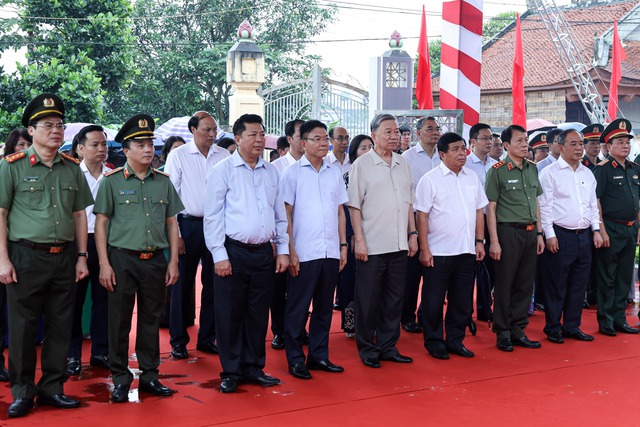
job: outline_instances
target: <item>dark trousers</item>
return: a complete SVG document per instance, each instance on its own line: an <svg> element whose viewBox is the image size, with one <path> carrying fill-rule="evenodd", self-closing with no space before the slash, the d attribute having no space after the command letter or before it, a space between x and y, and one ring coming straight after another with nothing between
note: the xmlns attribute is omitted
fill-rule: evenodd
<svg viewBox="0 0 640 427"><path fill-rule="evenodd" d="M0 285L0 362L3 364L0 366L5 366L5 359L4 355L5 345L7 337L7 295L6 286Z"/></svg>
<svg viewBox="0 0 640 427"><path fill-rule="evenodd" d="M81 359L82 355L82 342L83 338L82 321L82 317L84 305L89 284L91 285L91 320L90 324L91 344L91 356L107 356L109 351L108 346L108 291L100 285L99 278L99 265L94 236L92 232L89 236L87 246L88 256L87 263L89 272L89 276L78 282L76 286L76 298L74 308L71 340L67 357Z"/></svg>
<svg viewBox="0 0 640 427"><path fill-rule="evenodd" d="M400 322L405 284L407 250L397 252L368 256L368 262L357 261L355 293L356 317L356 343L361 360L369 358L385 358L395 356L399 352L395 347L400 335Z"/></svg>
<svg viewBox="0 0 640 427"><path fill-rule="evenodd" d="M466 329L471 311L471 303L469 296L473 291L475 259L475 255L469 254L462 254L454 256L434 256L434 267L423 267L424 280L422 290L422 322L425 348L429 351L436 351L440 349L460 347L464 338ZM446 341L443 332L443 312L445 297L447 301L447 308L444 320L444 329L446 333Z"/></svg>
<svg viewBox="0 0 640 427"><path fill-rule="evenodd" d="M546 324L543 331L547 334L564 331L572 333L577 332L581 324L581 319L584 297L590 272L592 253L592 233L588 230L578 234L554 226L559 249L555 254L548 251L545 256L543 266L545 305L545 314Z"/></svg>
<svg viewBox="0 0 640 427"><path fill-rule="evenodd" d="M299 275L293 277L289 275L287 286L287 301L285 313L285 341L287 361L290 366L306 361L303 349L304 333L310 304L313 300L313 307L309 327L309 360L321 361L328 360L328 351L329 333L331 324L334 287L338 277L339 259L326 258L300 263Z"/></svg>
<svg viewBox="0 0 640 427"><path fill-rule="evenodd" d="M141 373L139 377L141 383L158 380L158 367L160 362L159 339L159 324L164 302L167 261L162 253L146 261L131 253L112 247L109 251L109 260L116 277L116 285L113 292L108 294L109 348L110 363L114 385L130 385L134 377L128 368L129 342L133 310L137 295L138 302L137 309L136 353Z"/></svg>
<svg viewBox="0 0 640 427"><path fill-rule="evenodd" d="M198 336L198 345L205 345L215 341L215 326L214 303L213 276L214 272L212 255L206 247L203 229L203 221L200 219L178 215L179 229L185 245L185 254L179 256L179 277L171 292L170 319L169 326L171 347L186 346L190 340L187 328L190 323L192 298L194 294L197 269L199 264L202 263L201 278L202 286Z"/></svg>
<svg viewBox="0 0 640 427"><path fill-rule="evenodd" d="M494 261L495 280L494 285L494 311L493 318L494 322L493 329L498 338L512 338L517 339L524 336L524 330L528 324L528 309L531 299L536 266L537 237L535 231L527 231L523 229L518 229L506 224L497 224L498 237L502 252L500 261Z"/></svg>
<svg viewBox="0 0 640 427"><path fill-rule="evenodd" d="M260 376L265 365L266 354L265 349L265 341L268 322L269 305L273 291L275 265L271 243L255 250L244 248L228 243L225 245L232 268L232 275L225 277L215 276L214 280L216 329L220 361L223 369L221 378L251 379Z"/></svg>
<svg viewBox="0 0 640 427"><path fill-rule="evenodd" d="M354 301L356 270L356 260L351 243L351 239L347 238L348 247L347 250L347 263L339 275L339 280L337 290L338 297L341 307L341 326L344 331L348 333L355 333L355 305Z"/></svg>
<svg viewBox="0 0 640 427"><path fill-rule="evenodd" d="M277 335L284 335L285 331L285 310L287 299L287 272L277 273L274 276L274 286L271 298L270 306L271 322L271 330L274 336Z"/></svg>
<svg viewBox="0 0 640 427"><path fill-rule="evenodd" d="M35 249L27 248L10 242L8 246L10 259L16 271L18 282L6 285L9 323L9 369L11 389L14 398L30 398L38 394L48 396L63 393L63 384L68 377L66 371L66 357L70 339L75 293L75 276L76 252L73 245L67 246L61 253L51 254ZM41 359L42 375L37 387L35 383L36 357L35 341L41 314L44 318L44 332Z"/></svg>
<svg viewBox="0 0 640 427"><path fill-rule="evenodd" d="M416 322L416 312L418 305L417 301L419 292L421 278L423 278L422 269L422 265L419 260L419 256L420 250L412 257L407 257L406 262L406 269L405 286L401 319L401 323L404 324Z"/></svg>
<svg viewBox="0 0 640 427"><path fill-rule="evenodd" d="M476 279L476 309L477 319L483 321L489 321L492 317L492 295L494 276L493 260L489 257L490 241L489 233L485 215L485 251L486 255L483 261L479 261L477 266L475 271ZM486 274L477 274L479 269L486 269ZM471 299L473 300L473 295L471 295Z"/></svg>
<svg viewBox="0 0 640 427"><path fill-rule="evenodd" d="M629 227L605 219L606 230L610 238L610 247L596 250L595 258L597 273L597 318L600 326L610 326L615 323L621 325L627 323L625 313L627 296L629 292L629 284L632 280L635 258L635 252L638 229L636 225Z"/></svg>

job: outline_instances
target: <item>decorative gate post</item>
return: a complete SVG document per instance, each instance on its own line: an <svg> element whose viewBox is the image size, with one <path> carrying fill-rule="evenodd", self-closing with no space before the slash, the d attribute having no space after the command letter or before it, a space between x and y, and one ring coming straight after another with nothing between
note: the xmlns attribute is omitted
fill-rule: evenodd
<svg viewBox="0 0 640 427"><path fill-rule="evenodd" d="M257 114L264 118L264 103L262 97L257 94L257 89L265 80L265 74L264 55L262 51L251 38L252 28L248 21L244 20L238 29L239 40L229 51L227 55L227 84L231 85L232 93L229 98L229 124L234 123L237 118L246 113Z"/></svg>

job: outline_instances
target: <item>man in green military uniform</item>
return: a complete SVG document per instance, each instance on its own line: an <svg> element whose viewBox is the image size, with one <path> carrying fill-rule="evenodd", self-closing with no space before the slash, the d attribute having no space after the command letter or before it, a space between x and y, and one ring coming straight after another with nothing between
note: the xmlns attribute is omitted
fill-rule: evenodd
<svg viewBox="0 0 640 427"><path fill-rule="evenodd" d="M516 125L511 125L503 131L501 137L508 154L506 158L492 167L488 172L485 185L486 194L489 201L486 213L491 242L490 255L494 262L495 277L494 286L494 325L493 329L497 336L497 348L503 351L513 351L513 345L529 348L539 348L542 344L528 339L523 330L528 324L528 308L531 298L536 267L536 253L540 254L544 249L539 212L538 197L542 192L535 163L526 159L528 149L526 129Z"/></svg>
<svg viewBox="0 0 640 427"><path fill-rule="evenodd" d="M87 276L87 221L84 209L94 201L77 160L57 152L63 140L65 126L63 122L65 110L62 100L54 94L45 93L32 100L23 112L22 123L33 138L33 145L25 151L7 157L0 164L0 281L7 286L9 330L9 368L11 388L14 399L8 410L8 417L25 416L34 405L34 397L38 394L38 404L64 408L79 407L80 401L69 398L63 393L63 384L66 380L66 353L69 345L76 282ZM36 358L35 340L40 317L44 316L45 325L41 360L42 374L37 386L35 382Z"/></svg>
<svg viewBox="0 0 640 427"><path fill-rule="evenodd" d="M600 152L600 139L604 125L596 123L586 126L582 131L584 142L585 153L581 161L583 165L590 169L593 172L599 162L598 156Z"/></svg>
<svg viewBox="0 0 640 427"><path fill-rule="evenodd" d="M176 214L185 209L168 176L150 167L154 153L153 141L155 124L152 118L144 113L133 117L126 122L114 139L122 144L127 160L126 164L105 176L99 188L94 209L96 216L95 237L100 266L100 284L109 291L108 312L109 336L109 354L113 381L115 386L111 399L114 402L127 402L129 389L134 377L128 368L128 348L132 314L137 292L138 304L136 350L140 371L139 391L159 396L169 396L175 392L158 381L158 367L160 362L159 341L159 324L164 304L165 287L174 284L178 277L178 230ZM166 247L170 247L170 258L168 264L163 252Z"/></svg>
<svg viewBox="0 0 640 427"><path fill-rule="evenodd" d="M601 218L601 232L603 239L603 247L596 251L595 260L596 265L597 315L600 333L609 336L615 336L617 332L637 334L640 330L629 326L626 319L626 301L633 275L635 252L636 245L640 242L639 228L640 166L626 159L630 152L630 141L633 137L631 123L625 119L617 119L607 126L600 137L601 143L605 143L608 149L609 155L606 159L599 163L594 172L597 183L596 193L599 205Z"/></svg>

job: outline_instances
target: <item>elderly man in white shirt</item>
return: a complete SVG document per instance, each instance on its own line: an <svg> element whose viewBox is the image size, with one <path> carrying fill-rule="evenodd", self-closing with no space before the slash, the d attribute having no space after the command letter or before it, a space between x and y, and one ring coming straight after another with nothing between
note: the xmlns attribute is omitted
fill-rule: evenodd
<svg viewBox="0 0 640 427"><path fill-rule="evenodd" d="M464 346L463 341L471 308L470 304L473 287L475 260L480 261L485 257L484 238L484 218L482 210L488 203L483 187L475 173L463 166L466 160L465 144L460 134L446 133L438 140L438 148L442 161L440 166L424 175L416 189L416 203L420 249L420 262L425 266L422 293L422 318L424 331L425 347L432 357L445 360L453 353L466 358L474 357L474 353ZM443 310L445 298L448 302L445 320L446 339L443 332Z"/></svg>
<svg viewBox="0 0 640 427"><path fill-rule="evenodd" d="M284 273L289 266L287 224L284 202L278 188L279 174L275 167L261 158L266 143L263 123L260 116L253 114L244 114L233 124L233 131L238 148L234 154L216 165L207 175L205 196L204 229L206 243L213 256L215 276L214 280L216 331L220 361L222 367L220 391L224 393L235 392L240 381L255 383L264 386L278 385L281 381L264 373L266 355L265 344L270 299L273 291L274 273ZM271 241L275 244L276 262Z"/></svg>
<svg viewBox="0 0 640 427"><path fill-rule="evenodd" d="M215 144L217 124L211 114L205 111L197 111L188 122L189 130L194 134L194 140L171 151L168 156L165 168L185 208L178 216L180 239L179 278L171 291L171 305L169 326L172 357L185 360L188 356L187 345L191 341L187 329L191 312L189 308L194 293L197 270L201 263L201 280L202 286L198 333L196 349L208 353L217 353L214 310L213 265L211 254L206 247L203 228L205 183L208 172L218 163L229 156L229 152Z"/></svg>
<svg viewBox="0 0 640 427"><path fill-rule="evenodd" d="M581 163L584 148L582 134L574 130L567 130L557 135L561 154L560 158L541 172L540 177L543 193L539 199L541 220L546 239L546 256L543 266L546 323L544 329L550 342L559 344L564 342L564 338L571 338L583 341L591 341L595 338L580 330L583 301L589 277L592 258L592 247L600 248L603 241L599 228L600 221L596 191L597 184L592 172Z"/></svg>

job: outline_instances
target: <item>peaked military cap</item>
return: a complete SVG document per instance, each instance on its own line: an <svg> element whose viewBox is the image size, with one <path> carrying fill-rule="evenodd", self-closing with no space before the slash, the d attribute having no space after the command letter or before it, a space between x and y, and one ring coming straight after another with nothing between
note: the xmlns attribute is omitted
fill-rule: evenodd
<svg viewBox="0 0 640 427"><path fill-rule="evenodd" d="M625 137L634 138L634 136L631 132L632 130L632 126L630 121L625 119L616 119L606 126L600 137L600 143L608 143L611 139L619 137Z"/></svg>
<svg viewBox="0 0 640 427"><path fill-rule="evenodd" d="M131 139L153 139L154 135L155 123L152 117L146 114L139 114L130 118L122 127L115 137L114 140L121 143L126 140Z"/></svg>
<svg viewBox="0 0 640 427"><path fill-rule="evenodd" d="M602 134L603 129L604 131L604 127L603 125L598 123L594 123L587 126L582 130L582 132L584 139L599 139Z"/></svg>
<svg viewBox="0 0 640 427"><path fill-rule="evenodd" d="M65 109L63 102L60 97L52 93L44 93L34 98L27 106L24 111L22 117L22 125L26 127L33 121L45 116L52 115L58 116L62 119L64 119Z"/></svg>

